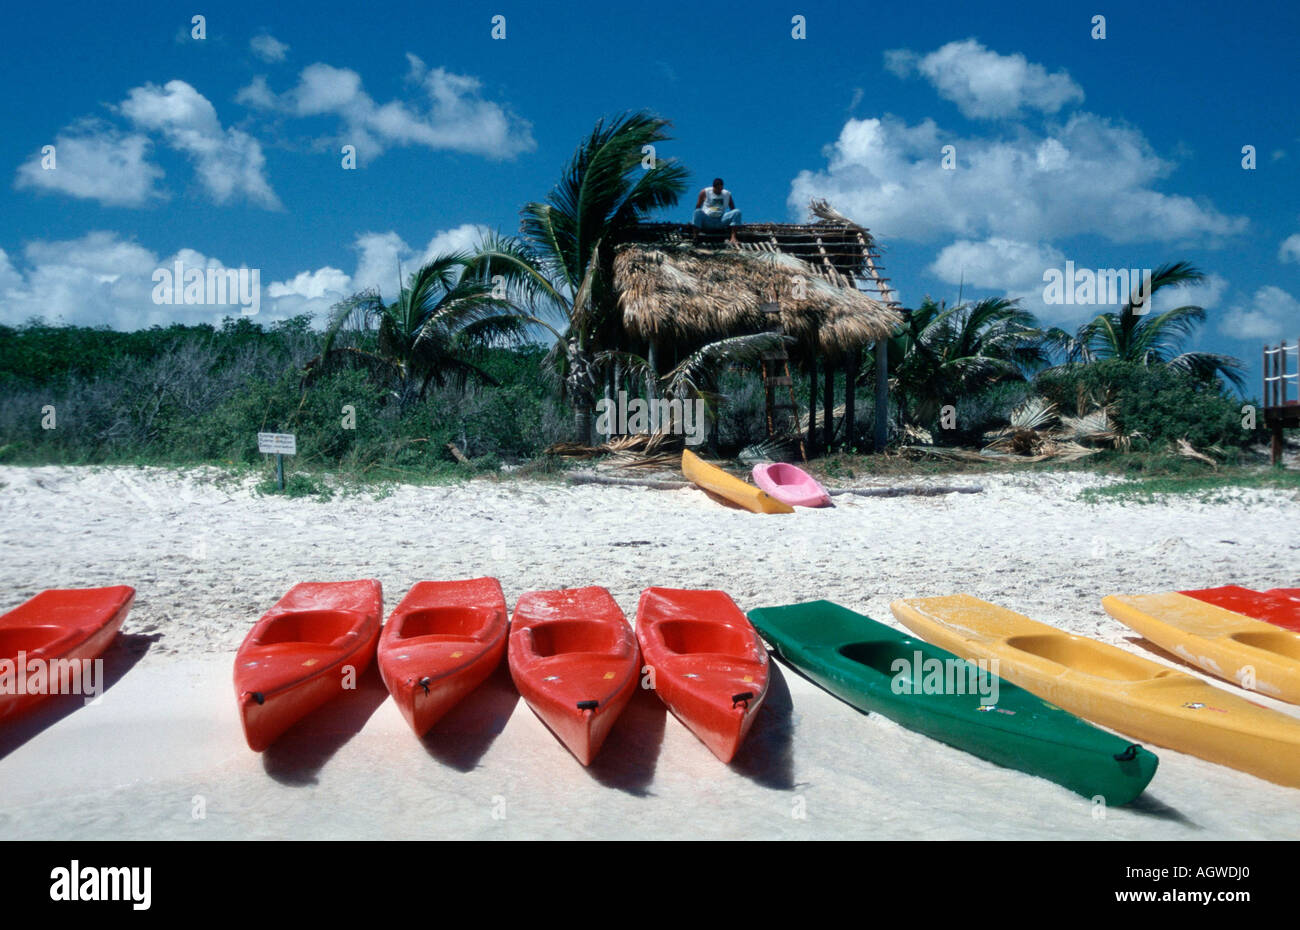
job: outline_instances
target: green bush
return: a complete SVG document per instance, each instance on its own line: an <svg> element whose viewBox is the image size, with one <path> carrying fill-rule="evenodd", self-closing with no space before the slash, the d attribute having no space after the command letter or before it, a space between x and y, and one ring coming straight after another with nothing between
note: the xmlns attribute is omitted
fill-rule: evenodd
<svg viewBox="0 0 1300 930"><path fill-rule="evenodd" d="M1075 414L1079 400L1113 403L1116 425L1126 434L1139 434L1134 440L1135 449L1158 449L1183 438L1198 449L1214 445L1227 448L1244 446L1260 439L1263 433L1242 428L1244 401L1230 394L1219 381L1205 381L1165 365L1148 365L1118 360L1103 361L1045 372L1036 379L1035 388L1065 414Z"/></svg>

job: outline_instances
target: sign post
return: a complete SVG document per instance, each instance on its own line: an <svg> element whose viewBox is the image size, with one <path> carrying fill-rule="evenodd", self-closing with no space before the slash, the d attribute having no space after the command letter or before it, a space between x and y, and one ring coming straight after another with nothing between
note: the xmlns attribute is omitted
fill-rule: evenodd
<svg viewBox="0 0 1300 930"><path fill-rule="evenodd" d="M283 491L285 487L283 461L283 455L296 455L296 434L270 433L257 433L259 453L276 454L276 468L278 488Z"/></svg>

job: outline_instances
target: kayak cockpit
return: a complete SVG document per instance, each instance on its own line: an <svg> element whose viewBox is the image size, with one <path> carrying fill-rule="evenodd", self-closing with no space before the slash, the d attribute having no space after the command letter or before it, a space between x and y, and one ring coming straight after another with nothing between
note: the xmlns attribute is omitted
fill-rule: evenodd
<svg viewBox="0 0 1300 930"><path fill-rule="evenodd" d="M334 610L308 610L284 613L266 622L255 638L256 643L263 646L300 643L322 645L331 645L356 634L361 616L358 612Z"/></svg>
<svg viewBox="0 0 1300 930"><path fill-rule="evenodd" d="M1282 630L1276 631L1246 631L1233 634L1228 638L1242 645L1300 661L1300 635Z"/></svg>
<svg viewBox="0 0 1300 930"><path fill-rule="evenodd" d="M480 641L488 638L499 613L487 608L459 605L448 605L413 610L396 620L397 628L393 631L392 638L400 640L419 638L431 641Z"/></svg>
<svg viewBox="0 0 1300 930"><path fill-rule="evenodd" d="M982 693L987 690L989 672L976 664L916 641L903 640L899 641L869 641L844 644L836 650L840 655L896 683L895 693ZM937 674L941 676L939 680L947 683L942 690L931 689L926 683Z"/></svg>
<svg viewBox="0 0 1300 930"><path fill-rule="evenodd" d="M713 654L743 659L753 659L755 651L752 638L746 631L722 624L702 621L675 620L658 623L655 628L664 647L671 652L683 655Z"/></svg>
<svg viewBox="0 0 1300 930"><path fill-rule="evenodd" d="M1150 662L1094 640L1078 637L1072 637L1053 633L1013 636L1005 641L1007 646L1083 674L1115 681L1134 682L1160 676L1152 674Z"/></svg>
<svg viewBox="0 0 1300 930"><path fill-rule="evenodd" d="M65 628L51 625L0 627L0 657L16 657L20 652L29 654L47 649L69 635L69 631Z"/></svg>
<svg viewBox="0 0 1300 930"><path fill-rule="evenodd" d="M537 656L543 658L572 654L616 654L625 650L626 641L618 627L609 623L586 620L560 620L537 624L527 628L532 652Z"/></svg>

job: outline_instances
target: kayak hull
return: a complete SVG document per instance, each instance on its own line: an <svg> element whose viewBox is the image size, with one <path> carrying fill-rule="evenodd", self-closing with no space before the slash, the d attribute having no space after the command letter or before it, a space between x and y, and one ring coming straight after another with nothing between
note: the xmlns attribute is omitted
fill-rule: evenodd
<svg viewBox="0 0 1300 930"><path fill-rule="evenodd" d="M449 711L484 682L498 666L505 654L508 623L505 599L499 582L492 577L461 581L416 583L395 609L385 625L377 647L377 662L382 678L403 717L418 736L423 736Z"/></svg>
<svg viewBox="0 0 1300 930"><path fill-rule="evenodd" d="M515 686L530 708L583 766L591 764L638 685L639 651L635 637L620 608L606 589L597 587L525 593L516 604L507 647L508 664Z"/></svg>
<svg viewBox="0 0 1300 930"><path fill-rule="evenodd" d="M725 592L713 590L687 590L650 587L643 591L637 610L636 634L644 665L651 669L653 689L670 711L725 764L731 762L753 724L767 694L769 673L768 655L750 622Z"/></svg>
<svg viewBox="0 0 1300 930"><path fill-rule="evenodd" d="M1291 703L1300 703L1300 634L1184 594L1172 593L1145 595L1114 595L1103 598L1102 604L1107 613L1160 647L1209 673L1248 689Z"/></svg>
<svg viewBox="0 0 1300 930"><path fill-rule="evenodd" d="M890 608L905 626L934 643L967 658L997 660L999 675L1068 711L1139 740L1194 755L1287 786L1300 787L1300 722L1214 687L1200 679L1097 640L1075 636L968 595L894 601Z"/></svg>
<svg viewBox="0 0 1300 930"><path fill-rule="evenodd" d="M766 492L728 473L722 469L705 462L688 449L683 451L681 467L685 477L703 490L731 504L755 513L794 513L791 506L774 498Z"/></svg>
<svg viewBox="0 0 1300 930"><path fill-rule="evenodd" d="M12 663L16 680L20 664L29 669L34 661L56 674L62 663L78 663L68 668L72 684L80 693L85 689L84 664L101 656L116 636L132 605L135 592L129 585L102 588L45 590L0 617L0 661ZM0 693L0 720L22 715L51 696L51 676L47 675L40 688L26 686L20 694L15 683L14 693Z"/></svg>
<svg viewBox="0 0 1300 930"><path fill-rule="evenodd" d="M296 585L256 623L243 642L235 658L234 685L246 741L253 751L264 751L298 720L353 687L374 657L382 617L382 589L377 580L343 582L303 583Z"/></svg>
<svg viewBox="0 0 1300 930"><path fill-rule="evenodd" d="M787 463L761 463L754 466L752 473L755 485L776 499L791 506L799 506L811 508L829 506L831 502L830 495L820 483L804 470Z"/></svg>
<svg viewBox="0 0 1300 930"><path fill-rule="evenodd" d="M1254 619L1264 621L1300 634L1300 602L1292 592L1298 589L1276 589L1260 592L1238 586L1223 586L1215 588L1183 591L1179 593Z"/></svg>
<svg viewBox="0 0 1300 930"><path fill-rule="evenodd" d="M1048 779L1088 798L1102 797L1111 805L1125 804L1139 796L1153 777L1159 761L1154 754L1095 727L947 651L901 633L830 601L752 610L749 617L780 658L832 694L864 712L877 712L915 731L999 765Z"/></svg>

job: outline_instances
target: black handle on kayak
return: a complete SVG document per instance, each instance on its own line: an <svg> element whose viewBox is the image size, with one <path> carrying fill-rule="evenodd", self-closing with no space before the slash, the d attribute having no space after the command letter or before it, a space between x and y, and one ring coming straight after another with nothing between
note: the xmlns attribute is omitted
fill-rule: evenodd
<svg viewBox="0 0 1300 930"><path fill-rule="evenodd" d="M747 691L732 695L733 709L739 704L743 702L747 705L749 701L753 700L754 696L753 692Z"/></svg>
<svg viewBox="0 0 1300 930"><path fill-rule="evenodd" d="M598 708L599 702L595 700L578 701L576 707L581 710L591 710L593 711Z"/></svg>
<svg viewBox="0 0 1300 930"><path fill-rule="evenodd" d="M1124 751L1113 756L1114 759L1121 762L1130 761L1136 758L1138 752L1141 747L1137 744L1130 744Z"/></svg>
<svg viewBox="0 0 1300 930"><path fill-rule="evenodd" d="M265 700L264 695L260 692L252 692L250 696L259 705L263 705Z"/></svg>
<svg viewBox="0 0 1300 930"><path fill-rule="evenodd" d="M430 691L431 678L427 676L419 680L418 684L423 687L425 695L429 695Z"/></svg>

